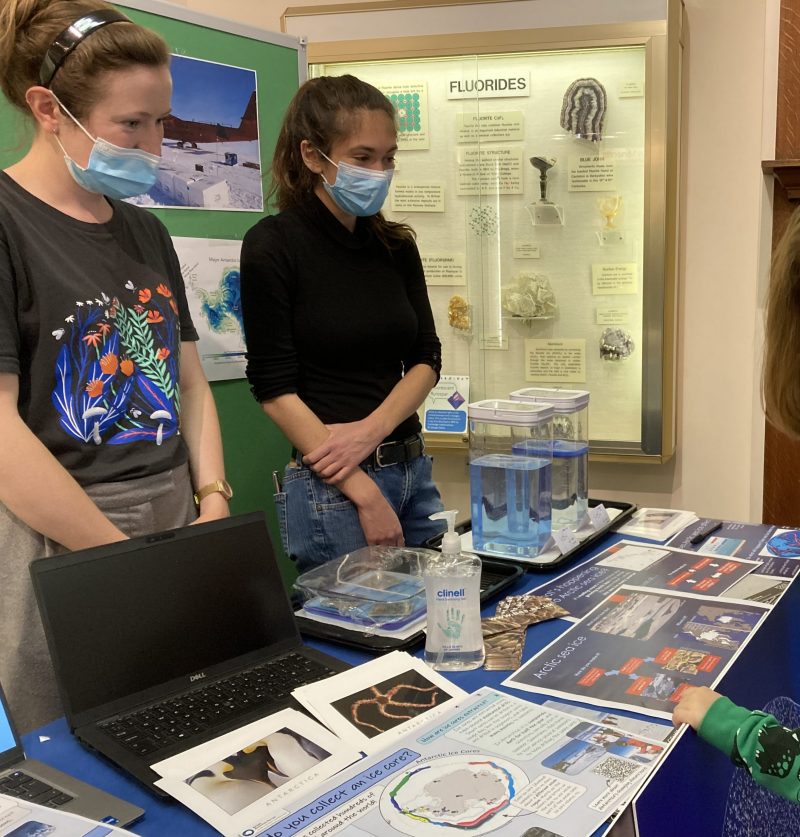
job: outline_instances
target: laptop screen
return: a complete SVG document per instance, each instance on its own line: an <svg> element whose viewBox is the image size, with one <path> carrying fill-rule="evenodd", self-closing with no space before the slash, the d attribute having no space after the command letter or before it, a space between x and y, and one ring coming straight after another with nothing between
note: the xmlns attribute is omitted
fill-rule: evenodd
<svg viewBox="0 0 800 837"><path fill-rule="evenodd" d="M75 715L168 682L195 675L246 654L254 652L291 640L299 644L299 636L262 514L250 514L33 562L32 571L69 716Z"/></svg>
<svg viewBox="0 0 800 837"><path fill-rule="evenodd" d="M11 724L10 718L6 704L0 691L0 764L2 764L4 755L10 750L16 750L18 746Z"/></svg>

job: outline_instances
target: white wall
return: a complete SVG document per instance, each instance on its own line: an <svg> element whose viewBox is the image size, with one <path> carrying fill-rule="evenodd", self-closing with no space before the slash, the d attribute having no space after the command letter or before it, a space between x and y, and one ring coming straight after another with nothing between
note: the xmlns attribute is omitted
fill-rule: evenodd
<svg viewBox="0 0 800 837"><path fill-rule="evenodd" d="M680 217L680 273L678 359L678 451L674 462L662 467L591 466L592 494L634 498L641 504L666 505L734 519L760 520L763 460L763 427L758 386L760 371L764 290L771 232L771 183L766 184L760 170L760 160L774 158L774 134L762 130L762 113L766 125L774 126L775 76L771 69L777 61L776 3L768 0L686 0L687 35L684 76L682 195Z"/></svg>
<svg viewBox="0 0 800 837"><path fill-rule="evenodd" d="M684 55L684 88L682 190L680 213L680 270L678 360L678 454L665 466L592 464L590 474L591 495L695 510L701 514L746 520L760 520L763 455L763 428L758 393L764 289L771 231L771 184L765 184L759 161L774 157L774 109L776 78L778 0L686 0L686 49ZM226 17L278 31L285 0L229 0L224 7ZM437 472L447 503L466 510L464 459L450 455L439 457ZM217 0L186 0L179 4L210 14L220 14Z"/></svg>

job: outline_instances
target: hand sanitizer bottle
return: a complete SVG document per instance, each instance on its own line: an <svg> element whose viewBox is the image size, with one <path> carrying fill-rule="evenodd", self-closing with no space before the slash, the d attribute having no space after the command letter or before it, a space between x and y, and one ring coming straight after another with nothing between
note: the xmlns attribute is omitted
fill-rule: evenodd
<svg viewBox="0 0 800 837"><path fill-rule="evenodd" d="M481 628L480 597L481 562L478 556L461 552L459 535L455 533L455 520L457 512L453 510L433 514L430 518L447 520L448 530L443 537L441 555L430 558L424 572L427 608L427 626L424 659L435 670L460 671L478 668L484 662L484 646Z"/></svg>

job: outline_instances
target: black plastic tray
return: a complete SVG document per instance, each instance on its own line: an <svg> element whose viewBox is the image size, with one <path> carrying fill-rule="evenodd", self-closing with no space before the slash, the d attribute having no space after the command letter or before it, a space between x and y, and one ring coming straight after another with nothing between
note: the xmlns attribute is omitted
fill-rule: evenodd
<svg viewBox="0 0 800 837"><path fill-rule="evenodd" d="M520 566L524 571L537 572L550 572L556 569L560 569L582 556L632 515L637 508L635 504L620 501L606 500L595 498L589 498L589 507L595 507L602 504L606 509L617 509L621 512L605 526L594 532L585 539L574 549L560 555L552 561L545 564L527 562L499 555L492 555L491 559L481 554L481 560ZM471 530L471 519L456 524L456 530L459 534L463 534ZM436 549L440 547L442 535L428 540L423 546Z"/></svg>
<svg viewBox="0 0 800 837"><path fill-rule="evenodd" d="M304 636L317 638L375 652L384 652L410 649L424 642L425 632L421 630L404 639L372 635L359 630L321 622L298 615L294 615L299 629ZM485 603L513 584L524 572L524 568L518 564L486 558L482 558L481 591L481 602Z"/></svg>

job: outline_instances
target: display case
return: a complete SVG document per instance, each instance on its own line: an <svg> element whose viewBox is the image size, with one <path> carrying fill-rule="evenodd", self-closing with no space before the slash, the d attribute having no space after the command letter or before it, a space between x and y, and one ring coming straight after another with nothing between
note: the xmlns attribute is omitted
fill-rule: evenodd
<svg viewBox="0 0 800 837"><path fill-rule="evenodd" d="M310 76L351 73L378 86L396 105L399 130L397 169L385 211L388 218L408 222L416 231L437 326L443 345L443 374L470 376L470 400L504 398L524 385L588 390L591 394L592 458L664 461L674 453L674 359L675 237L680 51L680 3L666 2L663 21L552 28L427 38L309 43Z"/></svg>

